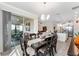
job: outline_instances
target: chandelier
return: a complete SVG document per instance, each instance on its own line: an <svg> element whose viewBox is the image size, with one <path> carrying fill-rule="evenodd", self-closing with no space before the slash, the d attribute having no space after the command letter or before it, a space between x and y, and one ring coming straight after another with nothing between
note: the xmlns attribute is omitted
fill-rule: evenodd
<svg viewBox="0 0 79 59"><path fill-rule="evenodd" d="M48 15L42 14L41 16L41 20L44 21L45 20L49 20L50 16L48 13Z"/></svg>

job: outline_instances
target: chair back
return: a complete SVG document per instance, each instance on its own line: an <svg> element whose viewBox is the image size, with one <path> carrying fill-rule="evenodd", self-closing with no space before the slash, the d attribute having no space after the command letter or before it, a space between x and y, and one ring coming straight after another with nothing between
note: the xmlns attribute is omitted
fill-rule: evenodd
<svg viewBox="0 0 79 59"><path fill-rule="evenodd" d="M51 37L47 38L44 40L47 41L47 44L46 44L49 49L51 46Z"/></svg>
<svg viewBox="0 0 79 59"><path fill-rule="evenodd" d="M57 37L58 39L57 33L54 33L52 37L51 38L51 44L54 46L56 46L57 42Z"/></svg>
<svg viewBox="0 0 79 59"><path fill-rule="evenodd" d="M36 39L36 34L35 33L31 33L30 36L31 39Z"/></svg>

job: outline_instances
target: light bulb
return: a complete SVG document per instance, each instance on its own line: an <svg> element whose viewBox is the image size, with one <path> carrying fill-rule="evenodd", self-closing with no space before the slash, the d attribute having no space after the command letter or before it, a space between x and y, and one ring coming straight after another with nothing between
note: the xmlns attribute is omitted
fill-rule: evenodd
<svg viewBox="0 0 79 59"><path fill-rule="evenodd" d="M45 20L45 15L43 13L41 16L41 20Z"/></svg>
<svg viewBox="0 0 79 59"><path fill-rule="evenodd" d="M50 17L50 16L48 13L47 17L47 21Z"/></svg>

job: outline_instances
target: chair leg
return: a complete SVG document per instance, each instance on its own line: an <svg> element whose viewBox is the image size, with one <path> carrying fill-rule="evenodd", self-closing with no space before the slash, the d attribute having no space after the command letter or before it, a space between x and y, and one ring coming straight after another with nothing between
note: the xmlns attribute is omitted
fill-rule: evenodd
<svg viewBox="0 0 79 59"><path fill-rule="evenodd" d="M28 56L29 56L29 55L26 50L25 48L25 55Z"/></svg>
<svg viewBox="0 0 79 59"><path fill-rule="evenodd" d="M24 56L25 56L24 52L23 55Z"/></svg>
<svg viewBox="0 0 79 59"><path fill-rule="evenodd" d="M39 56L38 52L37 51L36 55Z"/></svg>
<svg viewBox="0 0 79 59"><path fill-rule="evenodd" d="M53 49L53 47L51 47L51 56L54 56Z"/></svg>
<svg viewBox="0 0 79 59"><path fill-rule="evenodd" d="M51 57L51 50L49 48L49 54Z"/></svg>
<svg viewBox="0 0 79 59"><path fill-rule="evenodd" d="M34 50L36 51L36 56L39 56L38 49Z"/></svg>
<svg viewBox="0 0 79 59"><path fill-rule="evenodd" d="M55 45L54 49L57 54L57 52L56 47Z"/></svg>
<svg viewBox="0 0 79 59"><path fill-rule="evenodd" d="M52 54L54 57L53 49L52 47Z"/></svg>
<svg viewBox="0 0 79 59"><path fill-rule="evenodd" d="M50 56L54 56L53 50L52 46L49 50L49 54Z"/></svg>
<svg viewBox="0 0 79 59"><path fill-rule="evenodd" d="M29 55L26 51L26 56L30 56Z"/></svg>

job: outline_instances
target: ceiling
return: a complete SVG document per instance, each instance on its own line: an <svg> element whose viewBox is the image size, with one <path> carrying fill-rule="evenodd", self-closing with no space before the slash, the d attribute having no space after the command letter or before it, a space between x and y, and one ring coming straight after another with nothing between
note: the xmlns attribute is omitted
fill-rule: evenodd
<svg viewBox="0 0 79 59"><path fill-rule="evenodd" d="M73 7L79 6L79 3L78 2L46 2L46 4L44 4L44 2L5 2L6 4L12 5L12 6L19 8L32 13L38 15L40 21L40 16L41 14L45 14L45 15L50 14L50 19L49 19L50 21L49 22L51 22L51 21L55 23L56 22L57 24L58 22L62 22L63 24L64 22L73 20L74 18L73 17L75 16L75 12L79 12L79 9L72 10ZM76 14L79 15L78 13ZM48 21L47 22L48 22Z"/></svg>

